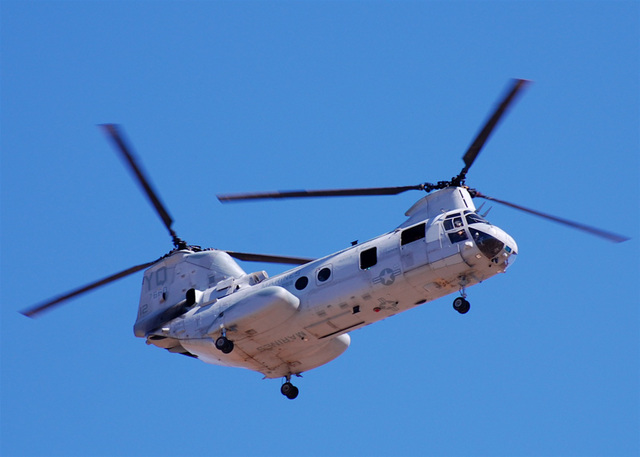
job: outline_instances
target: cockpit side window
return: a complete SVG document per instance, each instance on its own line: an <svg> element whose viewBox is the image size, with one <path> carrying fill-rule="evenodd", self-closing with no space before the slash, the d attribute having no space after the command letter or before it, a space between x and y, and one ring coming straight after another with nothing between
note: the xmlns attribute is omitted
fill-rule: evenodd
<svg viewBox="0 0 640 457"><path fill-rule="evenodd" d="M468 239L463 220L459 212L451 215L447 216L443 223L443 226L446 231L451 243L456 243Z"/></svg>
<svg viewBox="0 0 640 457"><path fill-rule="evenodd" d="M452 230L455 228L459 228L464 226L463 221L459 214L449 215L444 221L443 224L445 230Z"/></svg>
<svg viewBox="0 0 640 457"><path fill-rule="evenodd" d="M448 235L451 241L451 243L456 243L468 239L466 232L463 228L459 229L459 230L448 233Z"/></svg>

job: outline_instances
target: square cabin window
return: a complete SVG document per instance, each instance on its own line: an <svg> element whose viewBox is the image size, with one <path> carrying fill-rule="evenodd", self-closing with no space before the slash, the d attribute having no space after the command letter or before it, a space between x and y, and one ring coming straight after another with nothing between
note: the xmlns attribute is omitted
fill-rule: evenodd
<svg viewBox="0 0 640 457"><path fill-rule="evenodd" d="M412 227L410 227L402 231L401 236L401 245L405 245L410 243L425 238L425 223L421 223Z"/></svg>
<svg viewBox="0 0 640 457"><path fill-rule="evenodd" d="M377 247L373 247L360 252L360 267L363 271L370 268L377 264Z"/></svg>

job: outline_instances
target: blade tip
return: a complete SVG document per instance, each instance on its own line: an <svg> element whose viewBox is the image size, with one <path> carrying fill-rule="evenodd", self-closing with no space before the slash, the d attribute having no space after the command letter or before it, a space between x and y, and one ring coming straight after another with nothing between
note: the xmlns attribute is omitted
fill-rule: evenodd
<svg viewBox="0 0 640 457"><path fill-rule="evenodd" d="M37 311L31 310L21 310L23 311L19 311L19 313L26 317L33 319L34 319L37 314Z"/></svg>
<svg viewBox="0 0 640 457"><path fill-rule="evenodd" d="M108 133L112 133L113 132L117 129L117 125L112 123L100 123L102 124L97 124L97 127L104 131Z"/></svg>
<svg viewBox="0 0 640 457"><path fill-rule="evenodd" d="M522 78L514 78L514 82L518 85L522 86L526 86L532 84L533 82L533 80Z"/></svg>
<svg viewBox="0 0 640 457"><path fill-rule="evenodd" d="M610 241L613 241L615 243L622 243L630 240L632 238L621 236L616 236Z"/></svg>

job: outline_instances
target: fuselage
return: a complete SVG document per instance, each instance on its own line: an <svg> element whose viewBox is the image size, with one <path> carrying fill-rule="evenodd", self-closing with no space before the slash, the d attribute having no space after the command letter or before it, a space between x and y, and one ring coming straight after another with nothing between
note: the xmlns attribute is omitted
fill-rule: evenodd
<svg viewBox="0 0 640 457"><path fill-rule="evenodd" d="M176 352L197 357L208 363L246 368L263 373L266 377L275 378L307 371L328 362L346 350L350 341L349 332L452 293L456 293L505 271L517 253L516 243L506 232L490 224L477 214L469 193L463 188L450 187L430 194L419 201L406 213L408 219L393 231L270 278L263 272L247 274L224 252L215 250L196 252L187 250L177 251L149 269L145 274L135 335L147 338L148 343ZM232 353L224 354L215 347L216 338L224 334L236 344ZM168 321L161 322L162 309Z"/></svg>

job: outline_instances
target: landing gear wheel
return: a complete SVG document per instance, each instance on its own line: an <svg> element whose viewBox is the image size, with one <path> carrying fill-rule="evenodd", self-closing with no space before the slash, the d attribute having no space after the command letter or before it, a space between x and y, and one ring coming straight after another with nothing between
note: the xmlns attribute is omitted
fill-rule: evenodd
<svg viewBox="0 0 640 457"><path fill-rule="evenodd" d="M289 399L291 400L295 399L298 395L299 393L299 389L289 382L287 380L281 387L281 393Z"/></svg>
<svg viewBox="0 0 640 457"><path fill-rule="evenodd" d="M215 344L216 348L225 354L229 354L233 350L234 346L234 343L226 338L225 336L221 336L216 340Z"/></svg>
<svg viewBox="0 0 640 457"><path fill-rule="evenodd" d="M470 307L470 303L463 297L457 297L453 302L453 308L458 312L461 314L465 314L469 311Z"/></svg>

